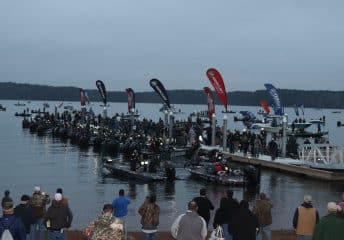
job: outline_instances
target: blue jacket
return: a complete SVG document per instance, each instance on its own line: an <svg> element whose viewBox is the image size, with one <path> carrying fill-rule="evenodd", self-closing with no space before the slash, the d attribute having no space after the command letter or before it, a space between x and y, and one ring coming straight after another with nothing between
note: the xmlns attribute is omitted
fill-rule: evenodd
<svg viewBox="0 0 344 240"><path fill-rule="evenodd" d="M128 211L127 207L130 202L130 201L127 197L123 196L120 196L112 202L113 210L114 208L114 214L112 214L116 217L123 217L127 215Z"/></svg>
<svg viewBox="0 0 344 240"><path fill-rule="evenodd" d="M1 217L0 220L0 237L1 237L5 229L9 229L10 233L11 231L12 237L16 240L26 240L26 233L25 228L20 219L11 214L12 215L3 215L2 219Z"/></svg>

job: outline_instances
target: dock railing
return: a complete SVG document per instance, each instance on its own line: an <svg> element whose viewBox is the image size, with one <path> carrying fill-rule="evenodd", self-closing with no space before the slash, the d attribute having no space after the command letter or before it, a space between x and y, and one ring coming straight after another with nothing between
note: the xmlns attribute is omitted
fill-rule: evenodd
<svg viewBox="0 0 344 240"><path fill-rule="evenodd" d="M344 170L344 147L332 146L328 144L305 144L300 146L299 151L299 157L304 164L307 165L314 165L319 166L319 165L331 167L329 166L336 166L336 168L340 167Z"/></svg>

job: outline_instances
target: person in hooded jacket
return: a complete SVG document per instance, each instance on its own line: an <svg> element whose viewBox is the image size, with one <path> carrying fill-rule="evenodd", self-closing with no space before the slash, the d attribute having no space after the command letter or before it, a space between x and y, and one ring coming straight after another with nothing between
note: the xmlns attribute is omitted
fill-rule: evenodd
<svg viewBox="0 0 344 240"><path fill-rule="evenodd" d="M256 240L256 236L259 229L258 219L257 218L249 209L249 205L247 201L246 200L242 200L239 205L239 208L232 217L229 229L230 229L234 240Z"/></svg>
<svg viewBox="0 0 344 240"><path fill-rule="evenodd" d="M6 202L6 201L2 203L3 216L0 219L0 239L4 233L6 229L8 229L13 239L18 240L24 240L26 239L26 235L25 228L21 220L14 215L14 206L13 202Z"/></svg>
<svg viewBox="0 0 344 240"><path fill-rule="evenodd" d="M65 229L70 227L73 219L73 216L71 211L69 207L65 205L62 201L63 197L60 193L56 193L54 199L54 200L49 208L43 218L46 228L47 226L48 232L48 240L64 240L66 239L65 230L64 232Z"/></svg>

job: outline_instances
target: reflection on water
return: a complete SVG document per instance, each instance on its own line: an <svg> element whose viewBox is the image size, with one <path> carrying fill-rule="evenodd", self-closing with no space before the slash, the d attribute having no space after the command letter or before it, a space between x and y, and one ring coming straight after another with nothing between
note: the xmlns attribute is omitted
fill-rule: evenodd
<svg viewBox="0 0 344 240"><path fill-rule="evenodd" d="M177 175L180 180L173 183L152 183L148 184L110 177L103 174L100 167L103 156L99 153L93 152L92 148L86 149L80 149L66 141L48 136L39 136L21 128L21 119L13 116L16 109L9 107L7 112L1 112L0 125L0 150L1 154L0 169L0 191L10 188L13 199L17 205L22 194L32 194L32 190L35 185L41 185L44 190L52 195L58 187L62 187L66 195L69 199L71 208L74 214L73 228L81 228L85 226L98 215L103 204L112 202L112 200L118 196L118 192L122 187L131 200L129 207L128 226L129 230L140 230L140 219L137 212L145 197L153 192L157 194L157 203L161 208L160 229L168 230L176 216L186 211L187 202L199 195L199 188L205 187L212 202L217 208L221 198L228 187L210 184L190 178L188 173L183 167L182 161L178 162ZM302 201L304 194L312 194L314 201L314 205L319 209L320 215L324 215L326 203L330 201L339 201L340 193L344 188L344 183L329 183L285 174L271 171L263 170L259 189L244 190L240 187L233 187L234 197L239 200L248 199L251 207L259 191L265 192L274 204L273 213L273 229L290 229L293 214L295 209ZM142 112L146 112L155 117L159 116L156 109L158 105L150 104L142 104ZM343 145L344 128L334 128L332 138ZM327 114L328 126L335 126L338 116L331 116L329 110ZM308 113L316 119L317 114L324 115L324 111L315 111ZM124 104L118 104L118 109L125 111L128 105ZM184 111L194 110L195 106L187 105ZM229 126L239 128L239 123L230 122ZM14 102L10 102L4 105L13 106ZM196 108L204 109L203 105ZM38 102L32 102L32 104L41 104Z"/></svg>

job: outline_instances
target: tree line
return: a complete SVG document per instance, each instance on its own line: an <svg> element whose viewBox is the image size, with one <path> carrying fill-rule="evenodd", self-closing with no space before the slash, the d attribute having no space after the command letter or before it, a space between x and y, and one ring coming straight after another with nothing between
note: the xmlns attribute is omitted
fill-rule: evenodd
<svg viewBox="0 0 344 240"><path fill-rule="evenodd" d="M15 83L9 82L2 82L0 85L0 99L17 100L27 100L78 101L80 98L80 90L76 87L59 87L40 85ZM279 94L284 107L291 107L295 104L313 108L335 108L339 109L344 108L344 91L306 90L284 89L278 89ZM253 106L259 106L259 101L265 99L271 106L272 102L267 90L259 90L255 91L236 91L228 93L228 105ZM171 104L207 104L206 95L203 90L167 90ZM161 98L153 91L148 92L136 92L136 102L140 103L161 103ZM108 102L127 102L127 95L124 89L123 91L110 91L107 93L108 97ZM102 101L97 89L86 90L91 102L98 101ZM219 104L221 103L214 92L215 103Z"/></svg>

